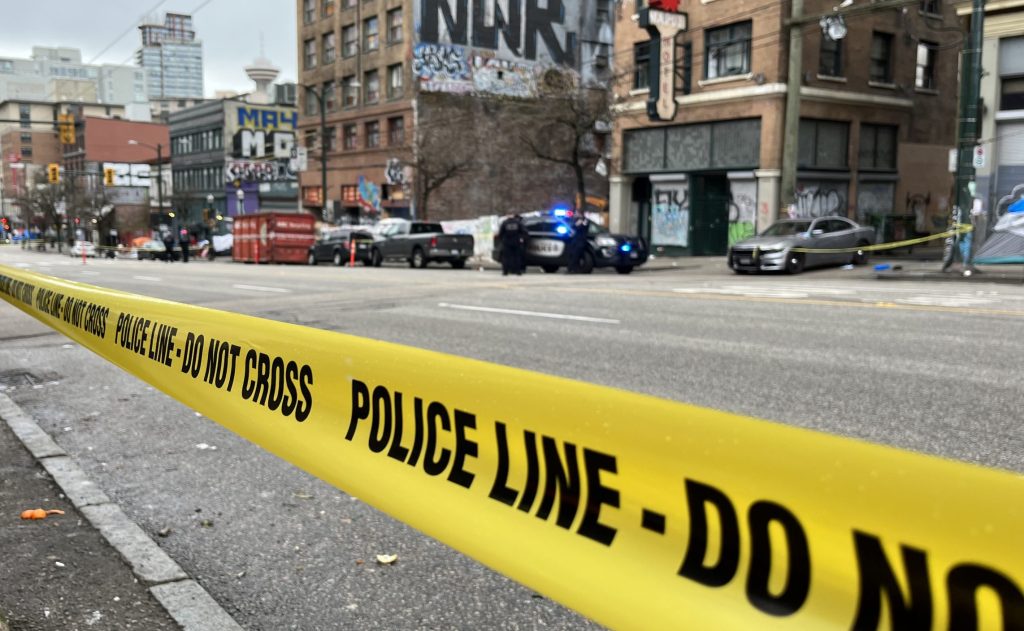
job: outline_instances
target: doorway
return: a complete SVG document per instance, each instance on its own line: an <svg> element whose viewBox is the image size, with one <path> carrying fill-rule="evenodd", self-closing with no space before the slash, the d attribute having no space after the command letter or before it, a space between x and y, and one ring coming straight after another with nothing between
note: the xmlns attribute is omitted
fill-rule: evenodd
<svg viewBox="0 0 1024 631"><path fill-rule="evenodd" d="M696 256L722 256L728 253L728 242L730 186L726 173L711 173L692 176L693 192L690 241L692 254Z"/></svg>

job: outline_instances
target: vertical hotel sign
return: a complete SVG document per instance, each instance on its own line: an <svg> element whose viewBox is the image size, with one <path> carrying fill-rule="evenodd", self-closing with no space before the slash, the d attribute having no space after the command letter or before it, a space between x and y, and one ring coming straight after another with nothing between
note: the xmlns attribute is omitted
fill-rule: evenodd
<svg viewBox="0 0 1024 631"><path fill-rule="evenodd" d="M679 11L679 0L650 0L648 8L642 9L639 13L639 25L645 29L650 36L650 91L647 108L649 118L653 120L671 120L676 116L677 104L675 100L676 38L678 34L687 30L687 15Z"/></svg>

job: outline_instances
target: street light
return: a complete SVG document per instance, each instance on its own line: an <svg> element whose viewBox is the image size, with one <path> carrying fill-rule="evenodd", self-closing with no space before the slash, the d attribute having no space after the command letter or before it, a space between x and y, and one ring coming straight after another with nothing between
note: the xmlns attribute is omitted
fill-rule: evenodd
<svg viewBox="0 0 1024 631"><path fill-rule="evenodd" d="M326 163L327 161L326 110L323 91L310 86L302 86L306 89L307 97L310 93L317 99L320 118L320 132L321 146L320 155L321 187L322 219L327 222L328 216L327 185Z"/></svg>
<svg viewBox="0 0 1024 631"><path fill-rule="evenodd" d="M163 215L163 197L162 174L162 144L152 145L140 142L134 139L129 139L127 144L146 147L155 150L157 154L157 165L158 175L157 180L158 201L159 213Z"/></svg>

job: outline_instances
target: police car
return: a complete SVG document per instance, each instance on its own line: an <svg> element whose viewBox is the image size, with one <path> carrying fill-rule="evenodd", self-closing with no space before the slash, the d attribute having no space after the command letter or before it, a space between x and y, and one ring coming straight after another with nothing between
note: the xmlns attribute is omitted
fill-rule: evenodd
<svg viewBox="0 0 1024 631"><path fill-rule="evenodd" d="M527 266L539 266L547 273L557 272L560 268L569 266L569 244L573 230L574 211L558 209L533 216L524 216L523 221L529 235L526 244L525 261ZM591 273L594 268L614 267L618 273L627 274L647 260L648 252L647 244L642 238L611 233L594 222L590 222L587 237L587 244L579 268L580 273ZM492 253L493 260L500 263L502 254L502 240L495 235Z"/></svg>

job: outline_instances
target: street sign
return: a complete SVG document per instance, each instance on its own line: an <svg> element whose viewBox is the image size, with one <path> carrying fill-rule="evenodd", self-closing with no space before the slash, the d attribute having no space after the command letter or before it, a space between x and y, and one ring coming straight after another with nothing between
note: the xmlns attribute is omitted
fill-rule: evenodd
<svg viewBox="0 0 1024 631"><path fill-rule="evenodd" d="M986 165L986 156L984 146L979 145L974 148L973 160L973 164L974 168L984 168Z"/></svg>

